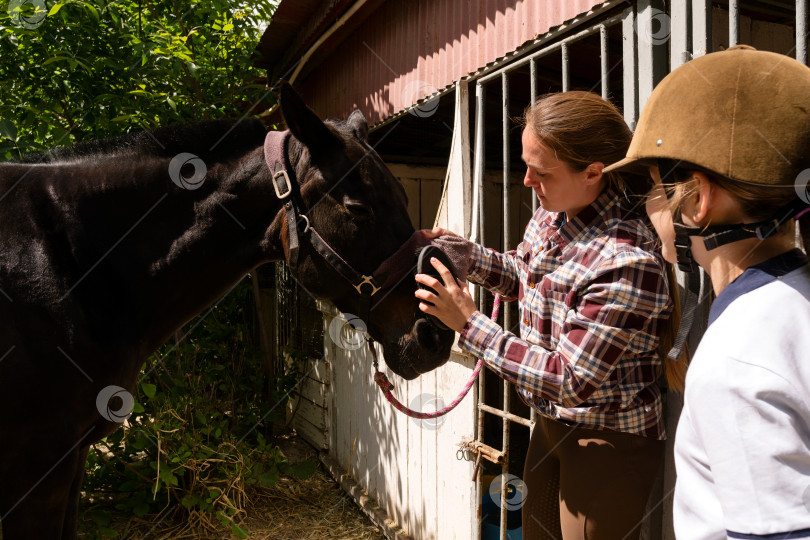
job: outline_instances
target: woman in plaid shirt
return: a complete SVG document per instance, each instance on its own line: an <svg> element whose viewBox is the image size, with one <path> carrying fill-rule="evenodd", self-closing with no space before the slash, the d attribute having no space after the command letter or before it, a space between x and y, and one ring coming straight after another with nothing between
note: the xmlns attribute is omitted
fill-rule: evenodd
<svg viewBox="0 0 810 540"><path fill-rule="evenodd" d="M415 279L437 291L417 290L421 311L435 316L460 334L459 346L484 359L489 368L516 385L519 395L540 413L530 441L524 472L528 495L522 510L524 538L613 539L638 537L648 497L663 457L665 432L661 392L658 381L664 367L660 350L668 346L669 318L674 309L664 262L643 216L643 198L629 199L624 195L634 190L629 177L603 173L604 166L624 157L632 136L616 107L589 91L546 95L526 110L522 158L528 168L523 183L535 191L540 203L517 250L502 254L475 244L467 278L509 299L519 299L519 334L500 326L478 311L465 285L456 285L447 268L432 260L444 283L421 273ZM432 236L453 233L435 228Z"/></svg>

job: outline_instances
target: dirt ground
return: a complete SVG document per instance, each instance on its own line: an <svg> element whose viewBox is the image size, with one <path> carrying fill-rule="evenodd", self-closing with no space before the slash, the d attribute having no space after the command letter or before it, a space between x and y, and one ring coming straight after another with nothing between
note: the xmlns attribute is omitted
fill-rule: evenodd
<svg viewBox="0 0 810 540"><path fill-rule="evenodd" d="M319 466L317 472L307 480L284 477L272 488L252 488L248 494L250 502L247 517L241 524L242 528L249 531L251 540L384 540L384 535L361 511L348 494L344 492L318 461L316 451L305 442L293 435L277 441L291 465L306 460L315 461ZM150 520L131 517L114 519L112 526L122 539L181 540L186 539L221 540L238 538L223 530L222 534L205 534L185 529L182 523L172 522L171 518L157 516Z"/></svg>

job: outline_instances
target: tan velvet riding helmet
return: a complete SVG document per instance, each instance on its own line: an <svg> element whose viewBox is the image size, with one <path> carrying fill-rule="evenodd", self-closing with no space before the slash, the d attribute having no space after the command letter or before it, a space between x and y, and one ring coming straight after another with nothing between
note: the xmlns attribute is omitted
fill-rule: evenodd
<svg viewBox="0 0 810 540"><path fill-rule="evenodd" d="M810 68L789 57L744 46L736 46L725 51L708 54L682 65L664 78L653 91L642 112L625 159L607 167L605 171L634 169L639 172L660 159L688 162L733 180L758 185L792 185L799 173L810 166Z"/></svg>
<svg viewBox="0 0 810 540"><path fill-rule="evenodd" d="M665 77L653 91L642 112L625 159L606 167L604 171L627 170L645 174L648 167L668 159L670 169L679 165L708 171L732 181L762 187L795 190L796 199L767 220L756 223L687 227L675 216L676 245L679 267L684 271L693 271L696 267L692 258L690 237L701 236L708 250L743 239L756 237L763 239L775 234L784 223L806 209L810 202L810 68L789 57L744 46L737 46L724 51L699 57L681 66ZM671 171L660 170L663 178Z"/></svg>
<svg viewBox="0 0 810 540"><path fill-rule="evenodd" d="M704 276L698 273L691 251L692 237L701 237L706 248L710 250L724 244L752 237L763 239L775 234L790 218L807 211L810 199L807 188L810 164L810 68L789 57L738 45L725 51L705 55L680 66L662 80L653 91L642 112L625 159L605 168L605 172L621 170L646 174L649 166L665 164L671 169L680 165L702 169L736 182L777 189L795 189L796 199L770 219L759 223L714 225L700 228L683 225L679 211L673 218L676 235L675 243L679 268L687 274L685 296L682 300L683 316L669 359L678 360L693 322L694 306L703 300ZM666 178L668 171L662 169L661 174Z"/></svg>

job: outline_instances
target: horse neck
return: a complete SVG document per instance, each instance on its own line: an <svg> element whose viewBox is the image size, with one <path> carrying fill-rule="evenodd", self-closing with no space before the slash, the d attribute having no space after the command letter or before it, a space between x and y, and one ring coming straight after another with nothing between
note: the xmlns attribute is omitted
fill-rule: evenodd
<svg viewBox="0 0 810 540"><path fill-rule="evenodd" d="M270 176L264 171L263 153L260 148L238 159L208 164L208 172L203 186L196 190L181 189L171 183L167 174L168 160L149 160L129 177L141 179L114 189L101 190L91 203L94 208L102 208L107 222L123 224L117 230L131 230L108 258L122 292L117 301L130 304L119 307L131 309L134 336L138 336L147 353L161 344L179 327L231 289L245 274L258 265L276 257L268 247L268 230L281 206L268 181Z"/></svg>

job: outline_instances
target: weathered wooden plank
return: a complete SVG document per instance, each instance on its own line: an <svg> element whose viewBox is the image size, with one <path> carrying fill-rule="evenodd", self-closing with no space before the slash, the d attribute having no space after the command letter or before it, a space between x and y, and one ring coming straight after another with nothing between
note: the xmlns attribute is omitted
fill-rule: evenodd
<svg viewBox="0 0 810 540"><path fill-rule="evenodd" d="M422 470L421 441L423 433L417 420L409 420L407 424L407 444L408 454L406 463L408 491L406 516L407 522L406 531L413 536L420 539L424 538L424 532L422 496ZM423 391L423 380L421 377L407 383L406 390L400 399L404 399L404 403L411 404Z"/></svg>
<svg viewBox="0 0 810 540"><path fill-rule="evenodd" d="M420 210L420 229L433 228L438 208L440 203L442 187L441 181L433 179L421 179L420 198L421 209Z"/></svg>
<svg viewBox="0 0 810 540"><path fill-rule="evenodd" d="M399 412L386 401L379 391L376 409L383 412L381 417L384 422L381 427L385 435L386 444L380 450L385 455L384 468L384 477L392 508L389 514L408 531L411 531L411 525L409 521L411 513L410 497L412 472L410 463L415 454L409 444L410 431L414 426L409 418ZM407 404L411 383L393 374L390 370L386 370L389 378L395 386L395 396Z"/></svg>
<svg viewBox="0 0 810 540"><path fill-rule="evenodd" d="M300 417L305 419L321 430L325 433L329 425L327 409L320 405L304 397L299 396L295 401L290 404L294 412L293 423Z"/></svg>
<svg viewBox="0 0 810 540"><path fill-rule="evenodd" d="M472 440L474 436L475 412L472 391L452 412L445 416L445 420L437 434L437 457L436 461L438 502L436 512L439 517L437 535L438 539L463 540L475 538L477 533L477 502L475 498L475 486L471 479L473 463L457 459L458 442L463 438ZM439 369L437 376L438 384L438 392L446 403L452 401L461 390L471 374L475 363L474 359L454 353L449 362Z"/></svg>
<svg viewBox="0 0 810 540"><path fill-rule="evenodd" d="M373 376L372 357L367 347L363 347L357 350L346 352L353 377L352 390L355 400L355 419L357 426L355 433L357 437L354 453L357 457L358 471L358 477L367 491L374 496L378 496L380 482L380 456L381 452L380 441L374 413L375 407L374 403L376 387L373 382ZM382 355L379 345L375 344L378 349L378 355Z"/></svg>
<svg viewBox="0 0 810 540"><path fill-rule="evenodd" d="M436 465L437 442L438 432L446 422L446 416L434 419L418 420L419 428L421 432L421 451L420 462L421 484L422 538L429 539L438 539L438 501L437 494L439 472ZM437 370L421 375L422 385L421 399L417 399L414 409L427 412L431 412L444 407L447 402L438 393Z"/></svg>
<svg viewBox="0 0 810 540"><path fill-rule="evenodd" d="M345 359L341 354L342 349L338 348L334 343L329 342L327 347L330 366L330 378L333 382L333 390L331 394L330 418L333 428L330 433L330 445L334 457L347 471L351 470L349 466L351 441L353 435L349 435L351 428L351 411L352 403L351 388ZM331 322L333 317L327 316L327 323Z"/></svg>
<svg viewBox="0 0 810 540"><path fill-rule="evenodd" d="M307 376L302 379L297 392L303 397L325 410L327 405L328 387L322 382Z"/></svg>
<svg viewBox="0 0 810 540"><path fill-rule="evenodd" d="M301 417L296 419L294 427L298 435L314 447L320 450L329 450L328 433L323 430L323 428L314 425L305 418Z"/></svg>
<svg viewBox="0 0 810 540"><path fill-rule="evenodd" d="M325 356L318 359L310 359L307 364L305 371L308 377L327 385L330 383L330 372L328 364L328 361ZM328 326L324 331L328 334ZM328 340L328 337L324 338Z"/></svg>
<svg viewBox="0 0 810 540"><path fill-rule="evenodd" d="M420 199L419 196L419 179L413 177L399 176L395 174L400 180L405 190L408 201L408 212L412 225L417 229L419 225L419 208L418 203Z"/></svg>

